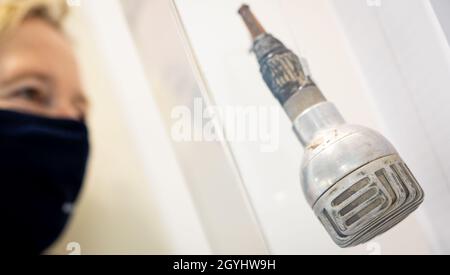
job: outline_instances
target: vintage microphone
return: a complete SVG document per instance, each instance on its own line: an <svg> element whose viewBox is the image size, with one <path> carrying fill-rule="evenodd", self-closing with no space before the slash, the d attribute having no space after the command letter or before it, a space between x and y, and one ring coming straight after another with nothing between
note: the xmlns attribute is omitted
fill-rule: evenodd
<svg viewBox="0 0 450 275"><path fill-rule="evenodd" d="M327 101L312 79L305 73L299 58L274 37L266 32L247 5L243 5L239 11L253 38L253 50L258 60L263 78L274 95L283 107L293 124L293 129L305 149L301 170L301 184L307 200L317 216L336 244L342 247L351 247L365 242L383 233L404 219L423 202L424 193L412 174L391 143L378 133L365 127L347 124L334 105Z"/></svg>

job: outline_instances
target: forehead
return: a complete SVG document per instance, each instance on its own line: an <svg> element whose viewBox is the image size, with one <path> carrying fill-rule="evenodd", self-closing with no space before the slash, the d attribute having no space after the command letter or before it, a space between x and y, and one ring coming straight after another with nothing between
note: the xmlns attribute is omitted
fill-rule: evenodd
<svg viewBox="0 0 450 275"><path fill-rule="evenodd" d="M5 78L19 71L25 70L36 71L42 74L46 74L50 77L61 79L63 81L74 82L78 82L78 70L75 57L70 44L66 37L57 29L42 19L38 18L29 18L22 23L6 35L0 41L0 78Z"/></svg>

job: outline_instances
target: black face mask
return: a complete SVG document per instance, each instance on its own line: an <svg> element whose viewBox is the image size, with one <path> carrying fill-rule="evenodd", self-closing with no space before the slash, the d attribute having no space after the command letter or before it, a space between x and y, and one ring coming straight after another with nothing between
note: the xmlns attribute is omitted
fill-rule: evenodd
<svg viewBox="0 0 450 275"><path fill-rule="evenodd" d="M53 119L7 111L0 111L0 179L1 183L0 204L0 248L3 252L26 253L38 254L42 252L56 240L63 230L68 220L74 203L80 191L84 176L89 149L88 132L84 123L74 121Z"/></svg>

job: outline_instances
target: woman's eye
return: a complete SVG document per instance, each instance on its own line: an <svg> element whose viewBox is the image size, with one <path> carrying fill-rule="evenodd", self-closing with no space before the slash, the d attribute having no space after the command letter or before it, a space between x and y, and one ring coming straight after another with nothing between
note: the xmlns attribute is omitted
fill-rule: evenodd
<svg viewBox="0 0 450 275"><path fill-rule="evenodd" d="M33 87L23 87L21 88L16 90L13 94L14 97L23 99L28 101L37 102L35 103L45 104L47 103L47 99L44 92L41 91L37 88Z"/></svg>

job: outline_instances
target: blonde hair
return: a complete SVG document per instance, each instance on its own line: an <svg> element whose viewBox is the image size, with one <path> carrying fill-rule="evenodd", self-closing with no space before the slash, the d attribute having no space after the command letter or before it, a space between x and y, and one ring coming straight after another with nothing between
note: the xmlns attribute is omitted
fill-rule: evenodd
<svg viewBox="0 0 450 275"><path fill-rule="evenodd" d="M10 30L18 25L26 19L30 17L40 17L56 27L60 28L63 21L67 14L68 9L67 6L66 1L62 0L0 0L0 37Z"/></svg>

